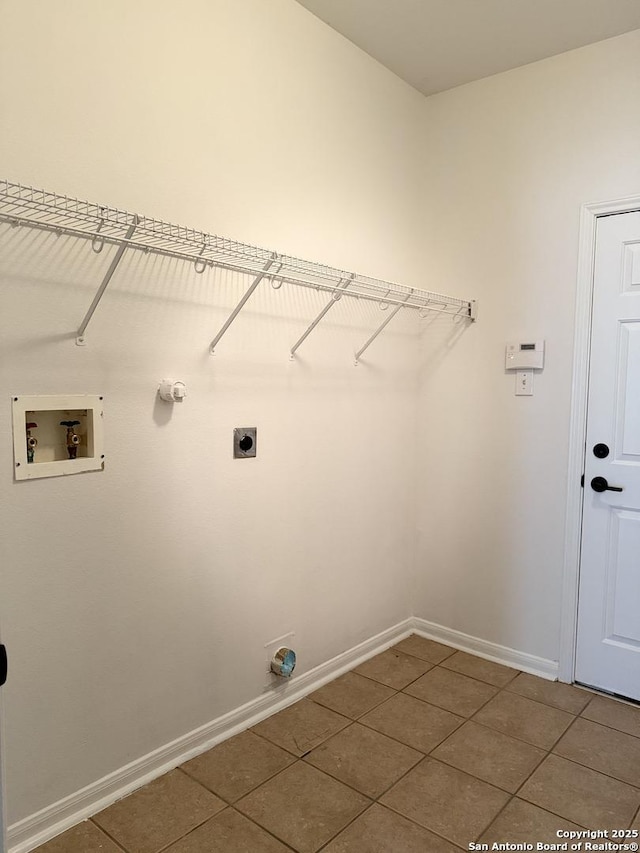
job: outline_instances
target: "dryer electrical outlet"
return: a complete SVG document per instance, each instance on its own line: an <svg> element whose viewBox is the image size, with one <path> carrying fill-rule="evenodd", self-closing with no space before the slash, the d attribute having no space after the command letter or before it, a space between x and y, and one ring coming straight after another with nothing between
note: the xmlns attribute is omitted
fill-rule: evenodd
<svg viewBox="0 0 640 853"><path fill-rule="evenodd" d="M233 438L233 450L234 458L254 458L257 454L257 427L247 427L245 428L235 428Z"/></svg>

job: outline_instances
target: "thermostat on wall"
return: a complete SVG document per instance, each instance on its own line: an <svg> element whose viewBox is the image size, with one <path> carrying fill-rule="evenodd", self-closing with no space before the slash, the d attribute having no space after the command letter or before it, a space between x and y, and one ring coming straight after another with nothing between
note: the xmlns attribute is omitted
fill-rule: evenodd
<svg viewBox="0 0 640 853"><path fill-rule="evenodd" d="M528 341L513 343L507 343L505 353L505 370L543 369L544 364L544 340L537 341Z"/></svg>

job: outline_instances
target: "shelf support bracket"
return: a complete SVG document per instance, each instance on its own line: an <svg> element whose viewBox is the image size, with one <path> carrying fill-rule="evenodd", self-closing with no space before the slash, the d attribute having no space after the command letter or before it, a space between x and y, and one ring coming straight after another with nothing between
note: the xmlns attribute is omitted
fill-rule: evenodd
<svg viewBox="0 0 640 853"><path fill-rule="evenodd" d="M252 283L227 320L212 341L209 347L210 354L213 355L216 347L218 343L233 322L255 290L276 261L278 257L277 253L273 252L271 257L262 270Z"/></svg>
<svg viewBox="0 0 640 853"><path fill-rule="evenodd" d="M77 332L76 341L76 345L80 346L84 346L86 342L85 337L85 331L93 315L99 304L110 281L118 266L127 247L127 243L133 235L139 221L138 215L134 215L133 221L128 230L123 241L119 246L114 257L90 306Z"/></svg>
<svg viewBox="0 0 640 853"><path fill-rule="evenodd" d="M402 308L404 304L400 303L394 309L379 327L375 331L361 348L361 349L356 352L354 366L358 366L360 358L365 351L373 342ZM410 293L405 298L403 302L407 302L415 290L411 289Z"/></svg>
<svg viewBox="0 0 640 853"><path fill-rule="evenodd" d="M341 299L342 293L349 287L353 280L354 276L353 274L345 281L343 278L338 284L337 289L333 294L331 299L307 328L303 334L292 347L290 351L290 359L293 360L297 350L307 337L316 327L333 306Z"/></svg>

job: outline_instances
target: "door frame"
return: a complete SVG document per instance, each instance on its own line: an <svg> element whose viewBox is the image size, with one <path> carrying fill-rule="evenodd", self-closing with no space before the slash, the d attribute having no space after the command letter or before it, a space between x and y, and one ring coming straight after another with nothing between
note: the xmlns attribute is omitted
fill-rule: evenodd
<svg viewBox="0 0 640 853"><path fill-rule="evenodd" d="M570 683L574 682L577 633L578 601L582 522L583 488L580 483L584 468L587 421L587 402L591 336L591 320L594 274L596 227L598 217L640 211L640 195L605 202L584 204L581 208L580 219L574 342L573 375L572 381L565 539L559 665L558 677L560 681Z"/></svg>

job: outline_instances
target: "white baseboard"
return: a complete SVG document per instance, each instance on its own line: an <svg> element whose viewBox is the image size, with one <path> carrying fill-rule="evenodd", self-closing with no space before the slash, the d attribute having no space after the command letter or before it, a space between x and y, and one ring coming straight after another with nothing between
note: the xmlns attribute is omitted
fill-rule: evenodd
<svg viewBox="0 0 640 853"><path fill-rule="evenodd" d="M371 657L383 651L412 633L414 619L407 619L296 678L284 683L259 697L125 766L69 796L22 820L8 828L9 853L26 853L49 840L179 765L288 706Z"/></svg>
<svg viewBox="0 0 640 853"><path fill-rule="evenodd" d="M469 635L414 616L412 621L413 631L422 636L448 645L494 662L518 669L549 680L558 680L559 662L539 657Z"/></svg>

